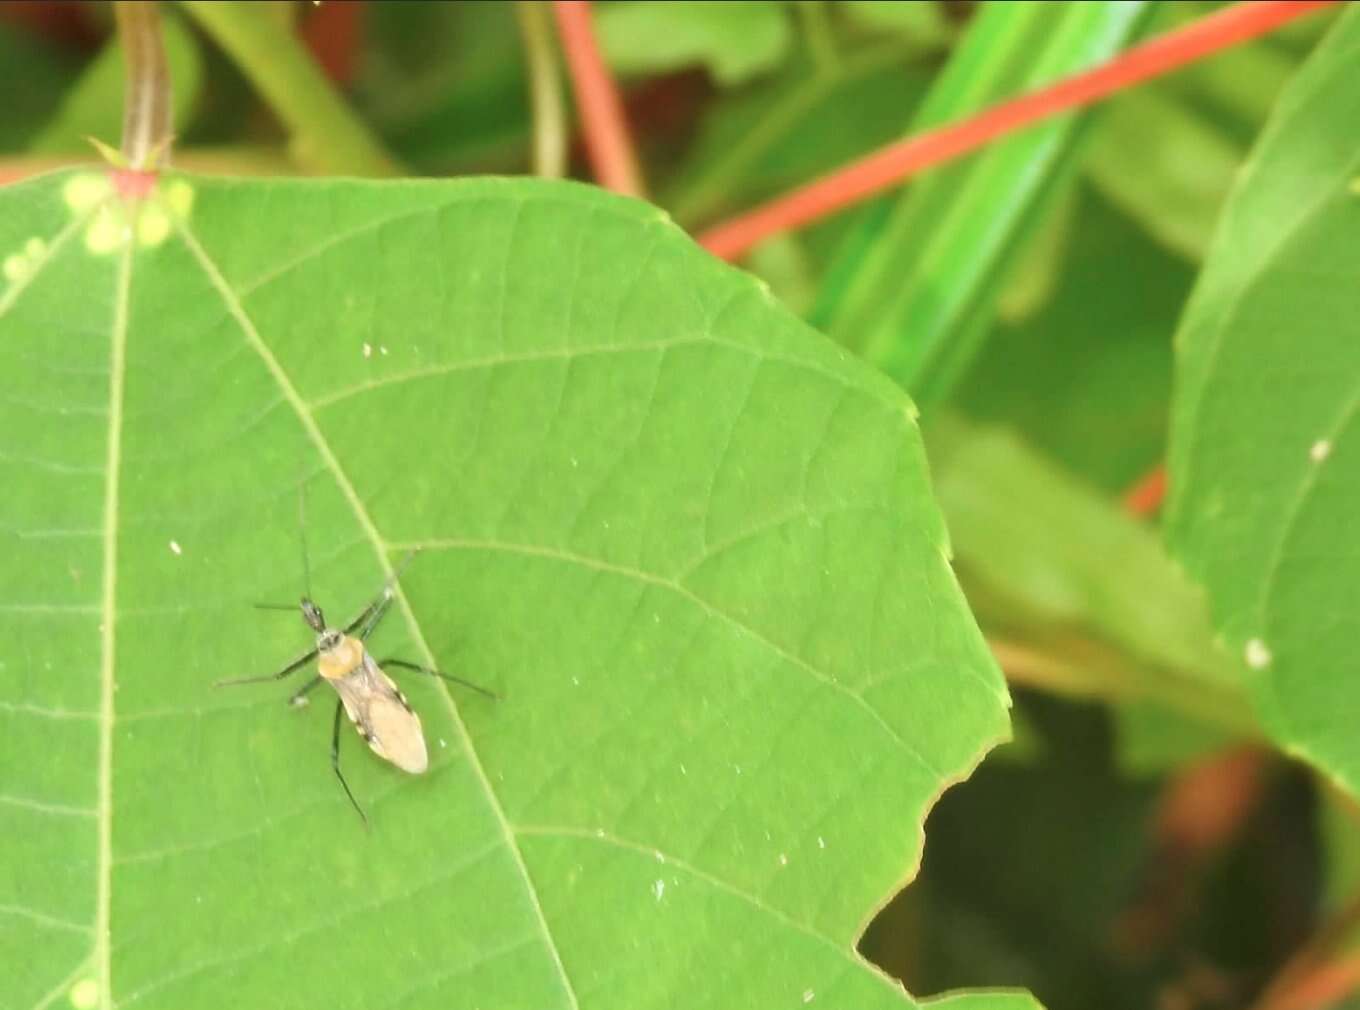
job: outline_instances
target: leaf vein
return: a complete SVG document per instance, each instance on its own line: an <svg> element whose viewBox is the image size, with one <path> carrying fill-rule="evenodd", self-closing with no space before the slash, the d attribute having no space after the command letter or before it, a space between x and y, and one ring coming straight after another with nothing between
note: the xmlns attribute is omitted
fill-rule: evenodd
<svg viewBox="0 0 1360 1010"><path fill-rule="evenodd" d="M197 238L183 221L176 224L179 235L238 324L244 337L255 350L295 412L333 477L371 543L386 577L391 580L394 573L386 544L359 497L357 491L291 379L256 329L241 300ZM524 887L527 900L538 921L546 949L556 968L568 1005L574 1010L579 1010L578 1001L544 914L525 862L469 732L446 685L441 682L440 689L454 725L459 734L492 813L499 826ZM393 583L394 595L405 615L414 642L419 646L427 664L433 666L435 660L400 583Z"/></svg>
<svg viewBox="0 0 1360 1010"><path fill-rule="evenodd" d="M420 541L390 544L392 548L401 551L420 549L447 550L488 550L550 559L611 573L662 587L690 601L711 615L725 622L759 642L793 665L853 700L909 756L934 777L943 780L947 777L899 734L865 698L836 679L767 637L757 629L723 610L683 585L659 575L553 547L491 540L433 538Z"/></svg>

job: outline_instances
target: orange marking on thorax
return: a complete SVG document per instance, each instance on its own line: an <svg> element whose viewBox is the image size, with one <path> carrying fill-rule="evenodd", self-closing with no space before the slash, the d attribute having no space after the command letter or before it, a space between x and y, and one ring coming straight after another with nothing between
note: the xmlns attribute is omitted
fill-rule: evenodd
<svg viewBox="0 0 1360 1010"><path fill-rule="evenodd" d="M341 679L349 675L362 664L365 650L362 642L352 636L344 636L341 644L331 651L320 656L318 662L318 671L322 677L331 680Z"/></svg>

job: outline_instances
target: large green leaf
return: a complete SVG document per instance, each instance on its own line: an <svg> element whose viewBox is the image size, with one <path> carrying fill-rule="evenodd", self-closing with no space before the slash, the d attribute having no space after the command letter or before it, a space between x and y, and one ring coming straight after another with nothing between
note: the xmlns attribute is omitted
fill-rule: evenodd
<svg viewBox="0 0 1360 1010"><path fill-rule="evenodd" d="M1360 487L1360 447L1354 435L1360 380L1360 186L1360 150L1352 129L1360 117L1360 79L1353 70L1360 51L1360 10L1346 12L1285 92L1224 213L1223 222L1178 334L1178 399L1173 420L1171 543L1208 587L1219 628L1255 673L1250 679L1263 722L1285 747L1308 757L1354 792L1360 789L1360 740L1354 715L1360 708L1360 680L1355 676L1354 644L1360 625L1349 606L1360 574L1360 539L1353 518Z"/></svg>
<svg viewBox="0 0 1360 1010"><path fill-rule="evenodd" d="M0 1007L221 1007L224 992L246 1007L904 1007L900 989L857 957L853 944L875 909L915 870L926 808L1006 733L1006 691L956 587L909 403L896 387L800 324L748 277L706 256L653 208L576 185L498 180L424 183L163 181L134 220L100 173L50 176L0 193L6 287L0 298L5 565L0 572L0 768L0 940L7 966ZM341 758L374 826L366 833L328 768L329 706L290 711L285 684L213 689L215 678L275 670L311 640L295 618L251 611L250 602L294 599L304 584L297 535L299 466L306 472L312 590L335 619L358 611L408 550L424 546L373 649L445 667L501 693L499 702L405 677L434 757L429 775L414 779L375 759L346 730ZM959 996L971 1010L1034 1005L1023 995Z"/></svg>

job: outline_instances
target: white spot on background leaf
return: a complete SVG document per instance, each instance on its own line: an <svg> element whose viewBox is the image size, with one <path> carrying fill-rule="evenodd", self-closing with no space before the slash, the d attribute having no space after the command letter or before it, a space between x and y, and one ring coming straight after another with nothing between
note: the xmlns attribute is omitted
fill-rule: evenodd
<svg viewBox="0 0 1360 1010"><path fill-rule="evenodd" d="M1330 453L1332 446L1330 441L1324 439L1316 442L1311 446L1309 454L1311 459L1315 462L1320 462L1326 459Z"/></svg>
<svg viewBox="0 0 1360 1010"><path fill-rule="evenodd" d="M1271 651L1265 643L1259 638L1252 638L1246 644L1244 652L1246 662L1249 667L1256 670L1263 669L1270 665L1273 658Z"/></svg>
<svg viewBox="0 0 1360 1010"><path fill-rule="evenodd" d="M365 358L371 358L373 350L372 345L366 342L362 346L362 353Z"/></svg>
<svg viewBox="0 0 1360 1010"><path fill-rule="evenodd" d="M779 861L781 866L787 866L789 862L787 855L782 852L779 856Z"/></svg>
<svg viewBox="0 0 1360 1010"><path fill-rule="evenodd" d="M657 902L661 902L665 887L665 881L659 878L652 884L652 892Z"/></svg>
<svg viewBox="0 0 1360 1010"><path fill-rule="evenodd" d="M169 541L169 548L176 556L182 555L183 552L181 546L177 541L173 539Z"/></svg>
<svg viewBox="0 0 1360 1010"><path fill-rule="evenodd" d="M805 1004L812 1002L815 997L815 992L811 988L804 991L802 998Z"/></svg>
<svg viewBox="0 0 1360 1010"><path fill-rule="evenodd" d="M817 842L820 849L826 849L826 843L824 837L818 836Z"/></svg>

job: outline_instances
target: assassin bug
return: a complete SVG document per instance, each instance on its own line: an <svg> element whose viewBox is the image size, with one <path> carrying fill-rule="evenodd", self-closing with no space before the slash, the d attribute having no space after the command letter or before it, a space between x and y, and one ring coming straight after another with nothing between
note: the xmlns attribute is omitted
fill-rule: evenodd
<svg viewBox="0 0 1360 1010"><path fill-rule="evenodd" d="M397 657L375 661L364 644L389 610L393 600L396 580L419 552L409 553L378 595L348 624L339 629L328 626L321 608L312 601L303 520L302 547L307 590L299 605L303 619L316 634L316 646L272 675L221 680L215 686L222 686L275 681L289 676L316 659L318 672L288 699L291 705L306 705L306 695L323 681L331 684L338 696L332 725L331 764L342 787L364 824L369 823L339 767L339 745L342 712L374 753L406 772L420 775L428 769L428 755L420 719L391 678L384 671L384 667L394 667L442 678L492 698L498 695L469 681ZM256 604L263 609L294 609L291 605ZM300 500L300 514L306 505Z"/></svg>

